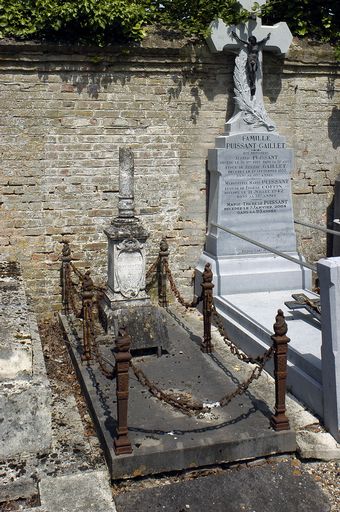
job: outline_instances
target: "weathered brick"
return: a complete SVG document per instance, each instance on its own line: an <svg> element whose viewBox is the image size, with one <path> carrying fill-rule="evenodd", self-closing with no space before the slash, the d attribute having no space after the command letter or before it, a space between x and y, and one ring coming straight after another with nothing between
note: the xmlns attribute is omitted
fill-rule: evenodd
<svg viewBox="0 0 340 512"><path fill-rule="evenodd" d="M55 57L48 48L27 51L23 45L14 51L12 59L0 57L0 100L2 115L0 120L1 186L0 246L3 256L20 260L29 291L39 312L58 307L60 289L58 268L62 234L69 237L78 266L83 269L91 266L96 280L105 281L107 243L103 231L117 211L118 191L118 147L131 146L135 156L135 191L136 209L150 233L148 263L157 255L160 238L165 235L170 236L171 263L174 275L184 293L190 296L191 275L203 247L206 227L206 161L208 149L214 146L214 138L223 132L227 108L230 116L233 108L232 57L227 55L213 55L201 46L182 52L180 43L174 42L170 53L166 48L151 49L132 49L124 62L121 55L109 71L99 64L94 71L91 52L82 54L80 63L75 55L63 53L62 46ZM331 202L334 180L339 171L338 143L339 119L335 113L339 103L338 68L330 55L325 58L319 47L304 48L302 57L310 62L307 67L299 59L299 50L294 47L280 69L274 56L264 62L264 92L267 111L296 154L296 166L292 183L296 216L314 223L326 223L328 207ZM325 252L325 238L301 228L298 232L299 245L307 259L312 260ZM331 98L326 89L329 77L334 78L334 93ZM133 64L135 59L142 59L143 68ZM188 65L192 71L188 77Z"/></svg>

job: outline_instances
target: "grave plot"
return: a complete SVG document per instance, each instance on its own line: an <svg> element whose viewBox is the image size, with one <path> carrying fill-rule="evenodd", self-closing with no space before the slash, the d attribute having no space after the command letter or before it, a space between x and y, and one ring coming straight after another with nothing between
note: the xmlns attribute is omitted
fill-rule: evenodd
<svg viewBox="0 0 340 512"><path fill-rule="evenodd" d="M129 371L128 434L132 449L131 454L115 455L114 440L117 436L117 409L116 380L105 377L97 360L84 362L81 358L83 352L82 341L74 322L62 316L63 326L69 342L68 346L100 438L113 479L125 478L195 467L280 453L295 451L295 434L291 431L275 432L270 426L271 411L250 392L238 395L225 407L215 407L219 401L235 391L239 384L236 376L231 373L217 354L203 354L200 348L200 338L184 329L177 318L171 317L167 312L166 322L170 335L171 349L158 358L156 354L132 357L133 364ZM113 353L114 339L103 337L98 349L107 368L113 370L115 363ZM202 402L206 409L193 412L189 406L175 407L150 393L151 385L163 391L166 397L196 406ZM144 386L132 369L141 370L148 381Z"/></svg>
<svg viewBox="0 0 340 512"><path fill-rule="evenodd" d="M105 334L101 327L88 319L93 318L92 304L86 305L90 294L94 295L94 285L89 291L88 275L84 280L78 271L82 285L81 302L72 314L65 305L66 314L60 315L68 347L105 452L106 459L113 479L120 479L198 467L280 453L294 452L296 448L295 433L289 430L289 423L285 416L284 389L277 387L276 413L270 410L265 403L252 395L250 384L263 369L266 362L274 355L278 358L280 341L284 341L287 350L286 327L283 316L278 315L272 349L255 359L247 381L240 383L235 372L226 367L222 357L209 346L209 322L205 314L201 333L193 333L170 308L157 308L163 323L162 332L168 332L167 347L160 352L161 340L151 349L140 349L138 343L130 352L131 340L128 332L121 329L116 337L111 333ZM206 295L212 297L212 287L204 287L205 281L201 287L207 292L193 302L203 301L205 313L210 311L210 329L212 306ZM164 290L160 286L160 296L165 304ZM233 343L229 342L236 354L240 355ZM69 305L75 304L78 299L74 296ZM163 267L170 277L167 262ZM247 356L243 353L242 358L247 362Z"/></svg>

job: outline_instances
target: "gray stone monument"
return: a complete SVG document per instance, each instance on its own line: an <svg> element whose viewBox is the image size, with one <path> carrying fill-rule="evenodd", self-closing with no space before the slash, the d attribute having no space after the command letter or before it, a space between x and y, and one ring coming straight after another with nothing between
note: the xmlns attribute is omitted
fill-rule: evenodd
<svg viewBox="0 0 340 512"><path fill-rule="evenodd" d="M278 133L263 104L262 87L262 50L274 51L281 54L287 51L292 39L289 29L284 22L271 27L262 26L260 19L250 19L247 24L235 27L228 27L220 20L213 22L208 42L210 49L215 52L226 50L238 52L235 62L234 77L235 107L234 114L225 126L225 134L216 138L215 148L209 151L208 164L210 177L209 217L205 251L200 259L199 270L203 269L206 262L210 262L215 275L215 295L301 288L310 285L310 272L306 272L299 266L219 229L216 225L220 225L297 258L296 239L293 220L290 175L293 168L293 150L286 146L285 138ZM249 9L252 2L244 0L240 4Z"/></svg>
<svg viewBox="0 0 340 512"><path fill-rule="evenodd" d="M157 348L160 353L161 348L167 349L168 343L168 336L163 316L159 309L152 305L145 289L146 283L146 266L145 245L148 235L139 218L135 216L134 197L134 160L132 151L128 148L119 148L119 191L118 216L113 219L110 226L104 231L108 238L108 273L107 288L101 306L101 319L106 331L117 335L117 329L123 326L127 327L132 339L132 349L142 349Z"/></svg>
<svg viewBox="0 0 340 512"><path fill-rule="evenodd" d="M292 294L303 293L310 298L316 298L315 294L306 290L311 287L311 271L302 267L303 259L297 252L293 218L291 187L290 183L294 162L293 150L289 148L265 109L262 92L262 51L272 51L283 55L288 49L293 38L285 22L272 27L263 26L260 19L251 17L245 25L227 27L220 19L212 23L208 43L212 52L231 51L236 53L234 76L235 109L233 115L226 123L224 133L216 138L215 148L209 151L208 162L210 178L208 228L205 247L197 267L196 294L200 291L200 276L207 261L211 264L214 275L214 305L223 320L229 335L246 352L253 355L263 353L271 343L270 334L277 309L282 309L286 316L291 340L288 353L288 385L292 393L318 414L323 416L323 404L321 362L321 340L320 323L306 312L290 312L285 306L285 302L291 299ZM296 262L288 260L234 235L235 232L293 258ZM250 9L253 2L242 0L241 5Z"/></svg>
<svg viewBox="0 0 340 512"><path fill-rule="evenodd" d="M106 297L110 306L121 301L138 301L139 305L149 300L145 292L145 243L148 237L148 233L135 215L134 200L134 162L132 150L124 148L119 148L119 191L118 216L112 220L111 225L104 231L108 238L108 287Z"/></svg>

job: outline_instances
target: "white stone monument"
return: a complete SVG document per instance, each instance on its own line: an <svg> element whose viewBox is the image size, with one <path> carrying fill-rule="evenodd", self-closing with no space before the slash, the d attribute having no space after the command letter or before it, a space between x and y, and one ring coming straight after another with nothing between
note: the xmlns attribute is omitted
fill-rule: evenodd
<svg viewBox="0 0 340 512"><path fill-rule="evenodd" d="M318 263L318 272L320 283L321 312L322 335L322 346L321 350L322 358L323 411L324 424L338 442L340 444L340 256L327 259L321 259Z"/></svg>
<svg viewBox="0 0 340 512"><path fill-rule="evenodd" d="M292 38L286 23L279 23L273 27L263 26L260 19L251 17L245 25L227 27L220 19L212 23L208 43L212 52L231 51L236 53L234 76L235 110L233 115L226 124L224 134L216 138L215 148L209 151L208 160L210 179L208 227L205 248L198 265L196 293L199 293L200 276L207 261L211 264L214 275L215 308L223 318L229 335L248 353L254 355L262 353L270 345L273 321L278 308L284 310L288 325L288 334L290 338L287 383L291 391L318 414L323 416L323 402L321 356L321 336L320 323L305 311L292 312L285 307L285 302L291 300L291 295L302 292L310 298L316 297L305 289L311 288L311 271L302 266L303 258L297 253L293 217L290 179L294 164L293 150L287 147L285 138L279 134L273 121L267 113L263 102L262 87L262 51L271 51L283 54L288 51ZM232 234L237 233L271 248L273 253ZM241 6L250 9L252 2L241 0ZM283 253L297 262L285 259L276 253Z"/></svg>
<svg viewBox="0 0 340 512"><path fill-rule="evenodd" d="M269 117L263 104L262 85L262 50L272 51L282 54L288 50L292 37L286 22L270 27L261 25L261 19L249 19L247 24L235 27L227 27L221 19L212 23L208 44L213 52L225 50L238 52L235 62L234 78L235 108L233 116L226 124L224 134L216 138L215 149L209 150L208 167L210 174L210 192L208 230L205 249L199 267L203 269L206 262L210 262L215 275L215 291L216 295L302 288L310 285L310 273L297 265L223 231L215 225L221 225L298 259L293 219L290 177L294 165L293 150L286 146L285 138L278 134L274 123ZM252 1L243 1L241 6L250 9Z"/></svg>

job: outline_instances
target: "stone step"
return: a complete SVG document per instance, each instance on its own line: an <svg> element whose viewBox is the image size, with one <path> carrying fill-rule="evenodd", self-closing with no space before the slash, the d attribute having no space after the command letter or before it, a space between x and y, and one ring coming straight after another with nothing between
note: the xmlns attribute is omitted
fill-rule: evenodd
<svg viewBox="0 0 340 512"><path fill-rule="evenodd" d="M322 392L321 357L321 323L305 310L289 310L284 303L292 299L292 294L304 293L311 298L318 298L316 294L303 290L290 290L227 295L214 298L217 311L224 320L226 330L234 341L248 354L255 355L264 351L271 343L270 337L273 333L273 325L278 308L282 309L285 315L288 327L288 335L290 339L288 355L288 374L287 385L289 390L299 399L319 415L323 415ZM268 369L272 373L274 368L269 364Z"/></svg>

